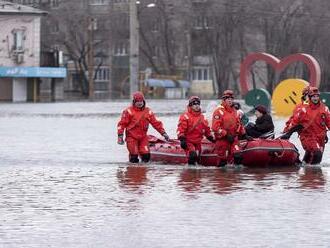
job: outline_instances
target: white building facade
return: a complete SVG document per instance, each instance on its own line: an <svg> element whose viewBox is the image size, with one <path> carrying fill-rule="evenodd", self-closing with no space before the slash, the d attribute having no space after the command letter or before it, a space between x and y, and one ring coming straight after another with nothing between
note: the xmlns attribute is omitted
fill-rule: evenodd
<svg viewBox="0 0 330 248"><path fill-rule="evenodd" d="M41 78L60 78L65 77L67 71L63 68L40 67L40 40L41 16L46 14L46 12L27 6L0 1L0 90L0 101L11 101L15 102L38 101L40 93L40 86Z"/></svg>

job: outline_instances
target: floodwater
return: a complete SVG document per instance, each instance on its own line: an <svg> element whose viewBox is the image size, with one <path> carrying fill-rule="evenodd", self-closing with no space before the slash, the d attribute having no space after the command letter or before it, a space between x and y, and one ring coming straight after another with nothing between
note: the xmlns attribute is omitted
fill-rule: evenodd
<svg viewBox="0 0 330 248"><path fill-rule="evenodd" d="M226 169L153 164L133 166L127 163L127 153L125 147L116 145L116 126L118 115L127 102L101 103L12 104L0 104L0 162L0 247L187 247L330 247L330 170L329 145L326 149L321 167L315 168L251 169L242 168ZM151 101L150 105L164 122L168 133L174 137L179 112L183 111L184 101ZM283 127L285 120L274 118L278 133ZM301 149L297 137L293 136L292 141ZM151 134L157 133L152 129Z"/></svg>

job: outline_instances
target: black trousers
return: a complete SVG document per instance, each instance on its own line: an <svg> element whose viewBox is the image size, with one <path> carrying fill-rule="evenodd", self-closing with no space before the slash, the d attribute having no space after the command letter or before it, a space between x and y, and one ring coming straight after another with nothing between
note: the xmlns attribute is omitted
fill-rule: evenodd
<svg viewBox="0 0 330 248"><path fill-rule="evenodd" d="M263 133L259 131L256 130L254 124L249 123L245 128L247 135L253 137L253 138L257 138L261 136Z"/></svg>

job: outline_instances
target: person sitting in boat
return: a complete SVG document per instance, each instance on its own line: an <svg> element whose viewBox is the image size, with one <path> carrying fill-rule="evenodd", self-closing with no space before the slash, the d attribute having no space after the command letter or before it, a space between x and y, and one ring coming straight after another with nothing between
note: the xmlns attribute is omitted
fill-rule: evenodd
<svg viewBox="0 0 330 248"><path fill-rule="evenodd" d="M234 101L233 106L237 111L237 113L240 119L243 126L245 126L249 123L249 119L248 117L241 108L241 104L239 102L235 102Z"/></svg>
<svg viewBox="0 0 330 248"><path fill-rule="evenodd" d="M256 122L255 123L250 123L245 127L247 135L248 135L254 138L262 137L266 135L267 134L273 134L274 132L274 126L273 121L271 116L268 112L266 107L263 105L259 105L255 107Z"/></svg>
<svg viewBox="0 0 330 248"><path fill-rule="evenodd" d="M285 134L288 131L292 121L294 117L304 106L308 105L308 95L310 87L311 86L306 86L302 91L301 102L296 105L293 111L292 115L288 120L285 125L285 127L283 131Z"/></svg>
<svg viewBox="0 0 330 248"><path fill-rule="evenodd" d="M188 104L187 109L184 113L180 115L178 124L177 129L177 134L180 144L181 148L185 150L188 158L188 164L195 165L198 159L199 155L201 151L201 142L204 135L209 141L214 142L214 138L211 134L211 131L207 120L201 111L201 99L197 96L190 96Z"/></svg>
<svg viewBox="0 0 330 248"><path fill-rule="evenodd" d="M223 166L230 162L230 164L234 163L234 151L239 151L238 142L239 138L248 138L245 132L245 130L241 122L236 110L233 106L234 94L232 90L225 90L222 97L222 102L220 106L216 108L213 114L212 123L212 130L214 133L216 141L215 150L217 152L219 159L219 166Z"/></svg>
<svg viewBox="0 0 330 248"><path fill-rule="evenodd" d="M125 131L127 148L129 152L129 161L132 163L138 163L140 154L142 162L149 162L150 158L149 143L147 135L148 128L150 123L168 142L169 138L166 132L161 121L157 119L155 115L150 108L146 107L146 102L144 96L141 92L135 92L132 97L132 106L125 109L122 113L120 121L118 122L117 129L118 137L117 144L124 145L124 140L123 136Z"/></svg>
<svg viewBox="0 0 330 248"><path fill-rule="evenodd" d="M326 134L330 127L330 113L329 109L320 99L320 93L317 87L310 87L308 95L309 101L308 105L303 106L297 114L293 118L291 122L287 132L280 138L285 139L289 139L294 132L298 132L301 143L305 153L303 158L303 162L310 164L319 164L322 160L324 149L326 142Z"/></svg>

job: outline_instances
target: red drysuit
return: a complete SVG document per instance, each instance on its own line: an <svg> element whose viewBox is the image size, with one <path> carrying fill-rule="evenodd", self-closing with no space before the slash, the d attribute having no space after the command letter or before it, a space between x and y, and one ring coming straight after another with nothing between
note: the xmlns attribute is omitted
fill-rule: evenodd
<svg viewBox="0 0 330 248"><path fill-rule="evenodd" d="M220 164L227 163L233 163L233 152L239 150L238 141L238 136L245 135L245 130L242 125L236 110L232 107L223 102L213 113L212 126L212 130L214 133L216 140L216 144L215 148L218 154L220 160ZM234 139L232 143L228 140L228 136L230 136Z"/></svg>

